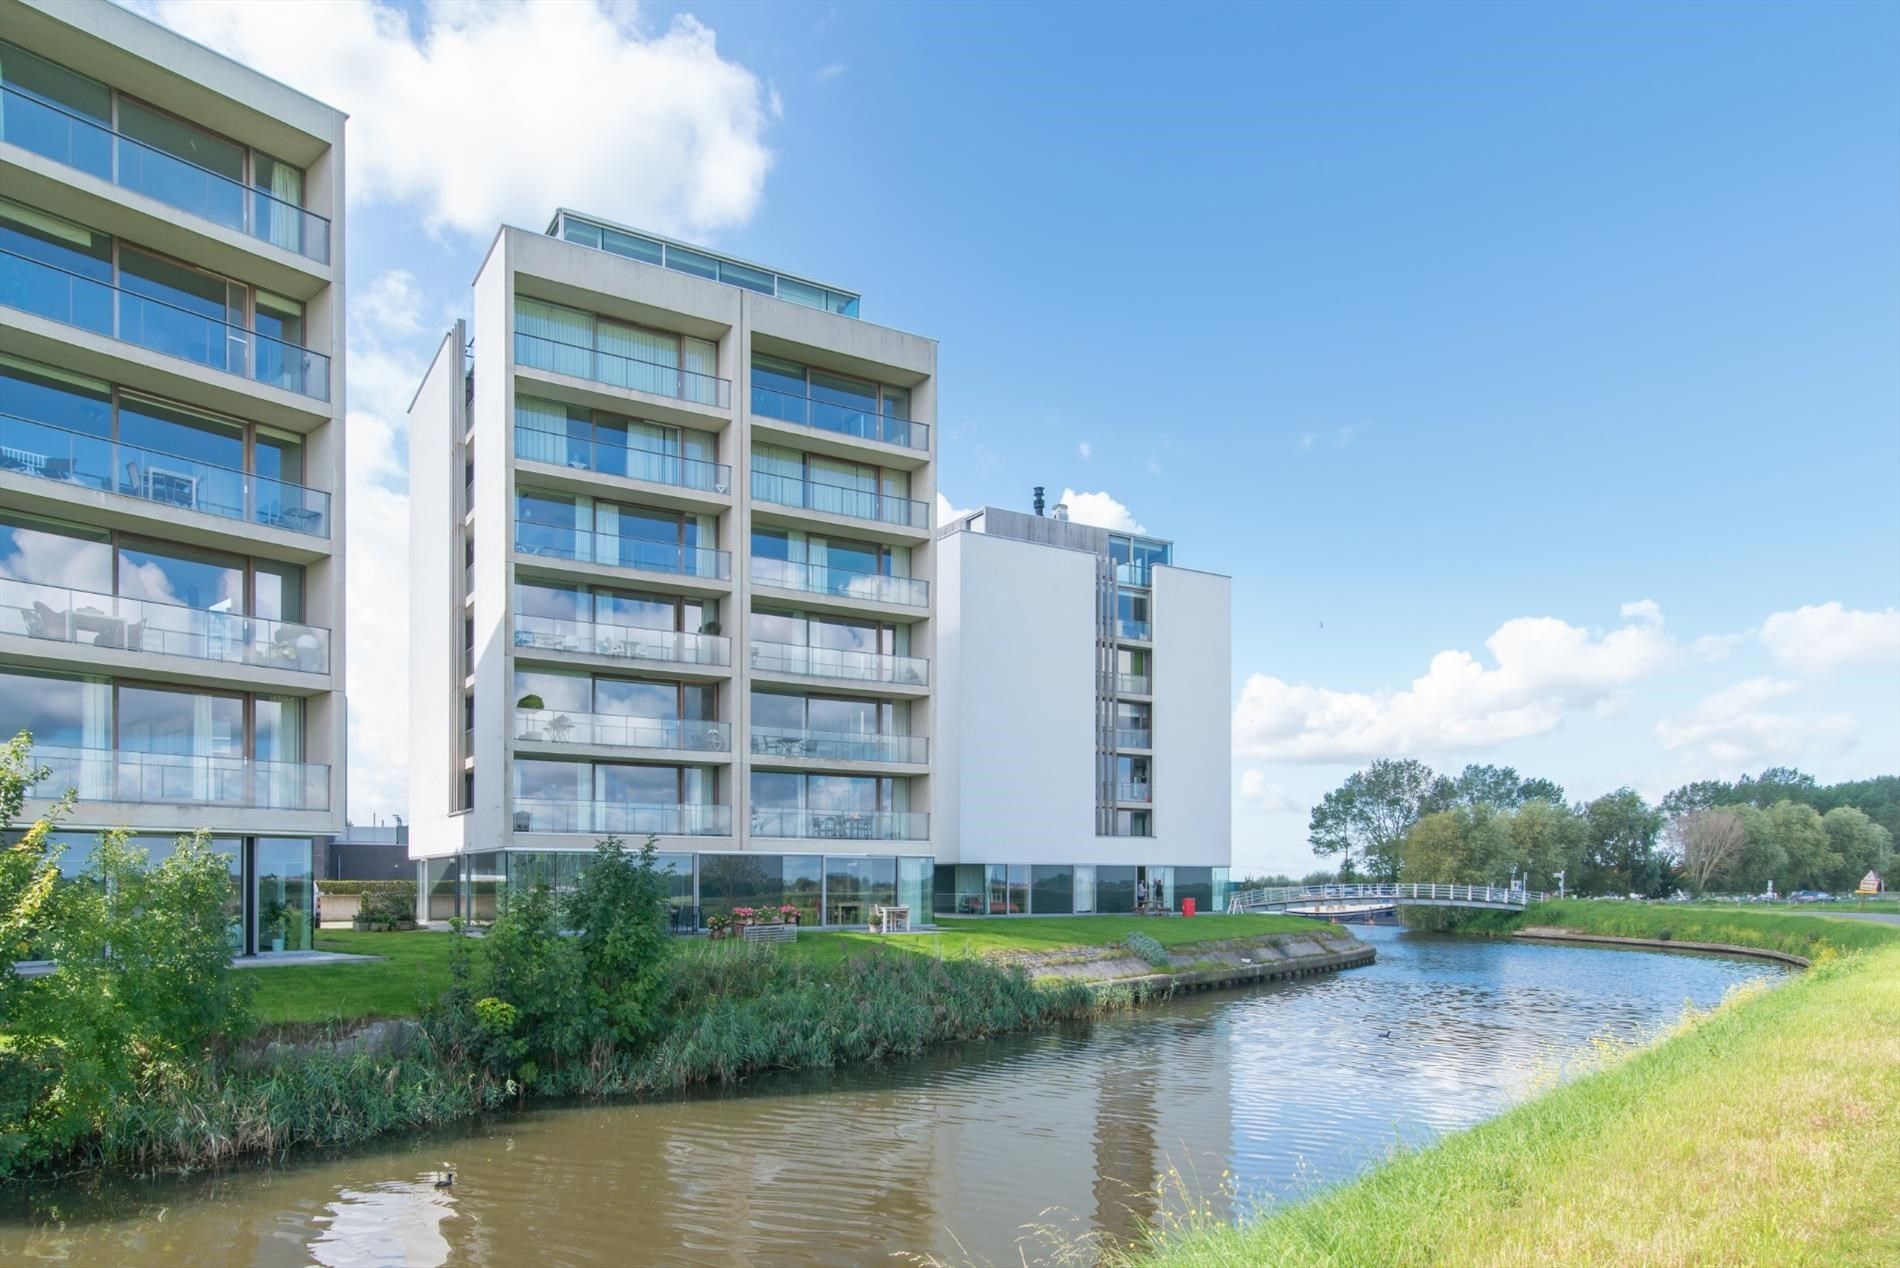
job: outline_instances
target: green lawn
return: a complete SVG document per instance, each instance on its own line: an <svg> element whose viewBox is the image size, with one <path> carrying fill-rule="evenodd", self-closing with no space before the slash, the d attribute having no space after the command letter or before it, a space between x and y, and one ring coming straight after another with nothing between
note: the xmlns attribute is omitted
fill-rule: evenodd
<svg viewBox="0 0 1900 1268"><path fill-rule="evenodd" d="M1789 925L1790 920L1866 930L1870 947L1730 1004L1623 1062L1545 1094L1491 1121L1379 1167L1362 1178L1238 1228L1218 1224L1177 1230L1141 1259L1168 1268L1256 1265L1681 1265L1895 1265L1900 1247L1900 928L1770 913L1722 912L1719 940L1788 949L1792 940L1831 949L1836 932ZM1653 931L1684 911L1655 905L1568 903L1540 907L1529 922L1635 935L1644 918L1609 911L1654 913Z"/></svg>
<svg viewBox="0 0 1900 1268"><path fill-rule="evenodd" d="M447 985L453 934L426 931L371 933L320 930L314 943L317 950L385 957L374 962L258 968L244 970L255 982L255 1005L258 1018L266 1024L354 1021L416 1015L423 1004Z"/></svg>
<svg viewBox="0 0 1900 1268"><path fill-rule="evenodd" d="M1548 925L1601 935L1695 941L1764 947L1811 958L1829 951L1837 953L1881 947L1892 941L1895 930L1880 923L1848 920L1813 911L1716 905L1624 902L1569 899L1537 904L1521 915L1472 919L1471 927L1505 930Z"/></svg>
<svg viewBox="0 0 1900 1268"><path fill-rule="evenodd" d="M376 963L296 966L245 970L256 977L256 1012L265 1024L353 1021L416 1015L420 1005L446 985L453 934L433 932L370 933L320 931L316 949L388 957ZM883 937L862 932L804 930L788 952L825 964L880 950L937 956L977 956L1013 950L1037 951L1113 945L1138 930L1168 947L1233 938L1312 930L1316 921L1279 915L1206 915L1191 919L1120 916L1034 918L942 918L940 932Z"/></svg>

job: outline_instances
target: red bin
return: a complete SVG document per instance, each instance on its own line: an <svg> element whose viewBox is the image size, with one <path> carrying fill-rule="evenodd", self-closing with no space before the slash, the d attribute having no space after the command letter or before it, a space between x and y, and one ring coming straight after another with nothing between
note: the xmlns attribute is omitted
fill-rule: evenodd
<svg viewBox="0 0 1900 1268"><path fill-rule="evenodd" d="M1197 900L1192 897L1187 897L1182 900L1181 907L1181 913L1183 917L1192 917L1196 914L1197 904Z"/></svg>

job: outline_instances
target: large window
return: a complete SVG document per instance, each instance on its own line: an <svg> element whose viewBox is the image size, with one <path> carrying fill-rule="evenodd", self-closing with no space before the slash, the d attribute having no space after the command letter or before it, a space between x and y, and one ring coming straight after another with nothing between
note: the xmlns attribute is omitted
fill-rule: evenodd
<svg viewBox="0 0 1900 1268"><path fill-rule="evenodd" d="M867 923L873 906L894 906L897 901L896 858L856 858L827 856L825 860L825 923L835 925L857 925Z"/></svg>
<svg viewBox="0 0 1900 1268"><path fill-rule="evenodd" d="M634 390L712 405L726 405L725 382L717 378L717 345L709 340L639 326L519 295L515 302L516 358L521 364Z"/></svg>
<svg viewBox="0 0 1900 1268"><path fill-rule="evenodd" d="M516 453L520 459L703 490L728 491L729 470L715 463L715 439L710 433L659 424L520 395L516 405Z"/></svg>
<svg viewBox="0 0 1900 1268"><path fill-rule="evenodd" d="M815 925L820 922L820 894L824 875L823 860L816 855L706 854L700 856L699 892L702 915L729 914L734 907L773 909L786 904L798 908L800 924Z"/></svg>
<svg viewBox="0 0 1900 1268"><path fill-rule="evenodd" d="M1068 866L1032 866L1031 871L1031 910L1037 915L1068 914L1074 911L1075 881L1073 869Z"/></svg>

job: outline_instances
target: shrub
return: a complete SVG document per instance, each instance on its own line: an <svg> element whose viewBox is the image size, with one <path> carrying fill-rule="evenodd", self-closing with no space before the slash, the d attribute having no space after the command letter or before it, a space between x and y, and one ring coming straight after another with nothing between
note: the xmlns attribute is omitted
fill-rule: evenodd
<svg viewBox="0 0 1900 1268"><path fill-rule="evenodd" d="M417 883L408 879L379 879L375 880L319 880L316 885L324 895L365 895L375 893L405 893L413 900Z"/></svg>
<svg viewBox="0 0 1900 1268"><path fill-rule="evenodd" d="M1150 936L1139 932L1130 932L1126 937L1125 941L1130 950L1149 965L1156 968L1168 968L1171 964L1170 956L1165 948Z"/></svg>
<svg viewBox="0 0 1900 1268"><path fill-rule="evenodd" d="M401 924L413 921L415 917L415 886L411 883L403 883L403 888L370 891L362 894L359 902L356 919L365 923L382 924Z"/></svg>
<svg viewBox="0 0 1900 1268"><path fill-rule="evenodd" d="M657 868L656 838L649 836L636 854L629 855L622 839L610 836L597 844L593 861L582 871L563 908L569 928L575 929L584 978L585 1009L597 1032L589 1037L597 1044L616 1049L633 1045L651 1034L667 956L671 946L666 927L667 897L664 882Z"/></svg>

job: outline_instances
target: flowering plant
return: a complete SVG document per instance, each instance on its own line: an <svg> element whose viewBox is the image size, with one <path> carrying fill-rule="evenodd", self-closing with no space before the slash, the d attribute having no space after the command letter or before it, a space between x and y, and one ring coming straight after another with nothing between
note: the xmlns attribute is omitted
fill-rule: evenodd
<svg viewBox="0 0 1900 1268"><path fill-rule="evenodd" d="M782 904L777 909L780 919L787 923L797 923L800 915L799 910L796 906L789 904Z"/></svg>
<svg viewBox="0 0 1900 1268"><path fill-rule="evenodd" d="M755 921L759 914L757 909L747 906L732 908L732 916L734 921L740 924L749 924Z"/></svg>
<svg viewBox="0 0 1900 1268"><path fill-rule="evenodd" d="M706 922L709 933L715 936L723 936L731 924L731 919L725 914L713 914Z"/></svg>

